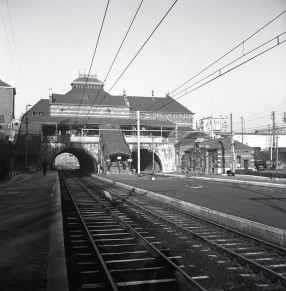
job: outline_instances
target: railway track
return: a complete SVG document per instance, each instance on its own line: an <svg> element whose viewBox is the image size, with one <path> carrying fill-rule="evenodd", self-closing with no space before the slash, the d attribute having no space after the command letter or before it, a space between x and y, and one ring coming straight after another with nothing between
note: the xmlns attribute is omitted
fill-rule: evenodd
<svg viewBox="0 0 286 291"><path fill-rule="evenodd" d="M125 204L129 204L128 211L134 211L155 218L169 227L189 236L200 242L204 246L209 247L209 251L215 250L219 255L216 254L218 262L222 256L226 257L226 268L230 271L237 271L239 276L243 278L247 281L253 281L251 289L264 290L286 290L286 249L276 246L233 230L194 216L164 204L142 195L133 195L130 197L130 193L124 189L114 190L107 185L100 182L101 186L107 189L114 199L120 199L120 197L124 197ZM93 183L90 179L88 183Z"/></svg>
<svg viewBox="0 0 286 291"><path fill-rule="evenodd" d="M181 266L174 262L175 258L168 255L169 249L161 247L162 243L150 234L117 207L114 199L106 199L106 193L100 188L92 184L92 190L75 178L62 173L60 175L65 240L70 290L207 290L186 273Z"/></svg>

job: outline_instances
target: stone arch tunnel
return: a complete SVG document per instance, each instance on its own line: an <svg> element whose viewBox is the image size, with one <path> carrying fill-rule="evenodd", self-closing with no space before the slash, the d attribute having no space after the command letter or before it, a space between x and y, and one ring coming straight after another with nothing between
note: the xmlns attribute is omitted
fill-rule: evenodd
<svg viewBox="0 0 286 291"><path fill-rule="evenodd" d="M91 172L93 173L96 172L97 165L97 161L89 152L82 148L66 148L59 152L52 158L50 166L53 168L56 157L60 155L60 154L67 153L73 154L78 160L80 166L80 170L82 171Z"/></svg>

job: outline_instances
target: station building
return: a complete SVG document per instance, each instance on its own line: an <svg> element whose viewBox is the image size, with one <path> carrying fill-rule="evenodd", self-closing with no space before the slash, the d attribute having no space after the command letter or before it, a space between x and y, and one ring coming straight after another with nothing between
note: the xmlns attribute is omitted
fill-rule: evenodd
<svg viewBox="0 0 286 291"><path fill-rule="evenodd" d="M104 91L104 84L92 75L79 74L78 78L71 82L71 90L64 94L50 94L49 99L42 99L29 109L23 117L16 146L17 162L24 161L26 154L29 163L40 165L42 160L46 159L50 165L54 165L56 157L63 153L68 153L77 157L81 169L92 171L102 171L108 173L129 173L133 171L138 171L138 144L140 152L140 171L176 171L177 164L175 150L175 144L193 130L193 119L194 113L169 96L161 97L143 97L123 95L114 96Z"/></svg>

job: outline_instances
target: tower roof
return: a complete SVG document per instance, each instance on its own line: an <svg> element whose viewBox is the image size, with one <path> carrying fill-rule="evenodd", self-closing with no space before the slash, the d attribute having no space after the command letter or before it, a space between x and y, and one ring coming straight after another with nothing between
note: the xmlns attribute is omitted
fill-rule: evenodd
<svg viewBox="0 0 286 291"><path fill-rule="evenodd" d="M72 86L77 84L81 84L83 85L87 84L88 85L104 85L102 84L104 83L97 79L97 75L80 74L79 74L78 78L74 80L71 84Z"/></svg>

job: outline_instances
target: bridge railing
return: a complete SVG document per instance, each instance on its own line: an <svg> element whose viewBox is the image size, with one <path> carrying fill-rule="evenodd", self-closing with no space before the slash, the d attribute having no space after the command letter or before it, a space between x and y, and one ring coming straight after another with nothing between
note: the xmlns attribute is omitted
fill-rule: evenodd
<svg viewBox="0 0 286 291"><path fill-rule="evenodd" d="M48 135L44 135L42 139L43 142L61 142L88 143L98 143L100 137L97 135ZM154 143L168 143L169 141L169 137L160 135L153 135L149 132L142 131L140 134L140 140L141 142L150 143L152 142L152 138ZM130 134L125 134L125 132L123 132L124 137L127 143L132 143L137 142L137 134L134 133Z"/></svg>

